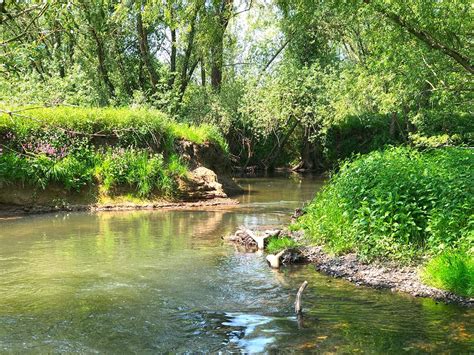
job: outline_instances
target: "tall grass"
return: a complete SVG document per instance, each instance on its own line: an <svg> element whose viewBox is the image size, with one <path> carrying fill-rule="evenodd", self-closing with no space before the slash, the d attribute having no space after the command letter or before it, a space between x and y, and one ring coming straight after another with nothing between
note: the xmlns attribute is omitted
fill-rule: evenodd
<svg viewBox="0 0 474 355"><path fill-rule="evenodd" d="M95 134L99 136L115 135L121 142L131 144L154 139L157 137L166 141L178 139L185 139L199 144L208 141L218 144L223 150L227 152L227 147L222 136L215 127L207 125L191 126L173 121L165 114L157 110L145 109L115 108L91 108L69 107L23 108L10 108L0 107L2 110L15 112L19 115L10 115L6 113L0 113L0 134L10 132L20 137L27 137L40 131L57 131L61 132L65 130L79 134Z"/></svg>
<svg viewBox="0 0 474 355"><path fill-rule="evenodd" d="M423 152L403 147L399 147L358 157L352 161L344 163L339 171L306 209L307 214L300 218L295 227L304 228L315 243L325 244L330 250L339 253L353 251L367 259L379 258L405 260L412 260L422 255L436 255L449 248L470 251L474 250L473 230L474 226L474 151L469 149L449 148Z"/></svg>
<svg viewBox="0 0 474 355"><path fill-rule="evenodd" d="M440 255L429 261L422 271L422 278L424 282L435 287L448 290L460 295L470 297L474 297L474 260L473 256L466 253L449 251Z"/></svg>
<svg viewBox="0 0 474 355"><path fill-rule="evenodd" d="M165 114L154 110L115 108L89 108L55 107L17 110L11 115L7 113L0 114L0 186L15 183L32 185L44 189L50 184L57 184L66 188L79 191L85 186L93 184L98 185L104 194L113 194L124 187L132 189L138 197L145 198L156 193L171 195L176 189L177 178L185 176L187 169L175 150L175 140L184 139L200 144L209 141L220 146L225 154L228 148L222 136L213 126L190 126L172 121Z"/></svg>

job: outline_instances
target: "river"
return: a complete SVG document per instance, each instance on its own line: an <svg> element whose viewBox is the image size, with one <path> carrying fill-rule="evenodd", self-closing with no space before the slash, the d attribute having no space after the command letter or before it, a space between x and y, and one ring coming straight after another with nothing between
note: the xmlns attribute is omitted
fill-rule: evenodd
<svg viewBox="0 0 474 355"><path fill-rule="evenodd" d="M276 177L238 180L246 191L237 207L217 207L204 210L149 211L47 214L0 221L0 352L37 352L132 353L210 351L263 352L277 350L349 353L357 352L374 353L432 352L468 353L473 351L474 311L451 305L438 304L431 300L355 286L346 281L330 278L316 272L312 266L294 266L275 271L268 268L263 256L239 252L220 238L242 225L253 226L287 223L292 210L311 198L322 183L318 178ZM310 283L303 296L304 323L299 325L293 311L294 296L298 287L305 279Z"/></svg>

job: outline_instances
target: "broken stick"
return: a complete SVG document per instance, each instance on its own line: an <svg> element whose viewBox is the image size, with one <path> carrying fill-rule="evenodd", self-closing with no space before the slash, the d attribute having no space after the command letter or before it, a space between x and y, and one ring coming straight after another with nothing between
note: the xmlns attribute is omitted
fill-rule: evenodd
<svg viewBox="0 0 474 355"><path fill-rule="evenodd" d="M303 292L307 286L308 284L307 280L306 282L305 280L299 288L296 296L295 305L295 312L297 315L301 315L302 313L302 309L301 300Z"/></svg>

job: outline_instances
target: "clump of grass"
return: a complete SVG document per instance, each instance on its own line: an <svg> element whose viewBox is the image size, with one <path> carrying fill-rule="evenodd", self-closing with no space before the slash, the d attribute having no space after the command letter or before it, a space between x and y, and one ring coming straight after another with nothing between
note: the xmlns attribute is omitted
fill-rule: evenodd
<svg viewBox="0 0 474 355"><path fill-rule="evenodd" d="M463 250L472 250L473 245L472 234L474 223L474 199L473 182L474 150L455 148L438 149L422 152L405 147L398 147L357 157L353 160L344 163L338 173L334 175L326 186L306 209L306 214L298 220L296 227L303 228L314 242L326 245L332 252L341 253L351 251L357 252L362 258L370 259L379 258L409 261L424 255L436 255L448 248Z"/></svg>
<svg viewBox="0 0 474 355"><path fill-rule="evenodd" d="M266 246L266 251L272 254L278 253L282 250L289 248L293 248L298 246L298 244L294 239L284 236L286 237L273 237L269 238L268 244Z"/></svg>
<svg viewBox="0 0 474 355"><path fill-rule="evenodd" d="M202 124L198 126L194 126L184 123L174 123L171 127L172 135L177 137L191 141L200 144L204 143L207 141L213 142L219 145L223 151L226 155L229 151L229 148L227 143L222 135L216 127L211 125L206 124Z"/></svg>
<svg viewBox="0 0 474 355"><path fill-rule="evenodd" d="M162 154L152 153L143 150L129 149L109 149L98 158L99 163L96 165L94 174L104 193L112 193L114 189L123 186L129 186L135 189L138 196L144 198L148 197L154 192L171 195L175 189L176 178L186 175L187 169L176 156L172 156L166 163Z"/></svg>
<svg viewBox="0 0 474 355"><path fill-rule="evenodd" d="M451 291L457 294L472 297L474 296L474 258L466 253L449 251L450 252L445 252L429 261L422 271L422 278L424 282L435 287Z"/></svg>

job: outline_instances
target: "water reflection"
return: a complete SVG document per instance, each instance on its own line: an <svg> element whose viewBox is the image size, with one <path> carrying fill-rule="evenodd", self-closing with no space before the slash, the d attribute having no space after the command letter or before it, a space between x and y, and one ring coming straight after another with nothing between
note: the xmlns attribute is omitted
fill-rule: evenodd
<svg viewBox="0 0 474 355"><path fill-rule="evenodd" d="M263 256L236 252L233 247L223 243L220 237L233 231L239 224L260 225L284 223L289 219L289 212L303 201L311 198L319 184L313 180L292 181L277 179L242 179L249 191L241 198L242 205L232 209L214 209L203 211L153 211L59 214L3 221L0 233L0 351L73 352L239 351L252 352L279 350L303 350L337 352L375 352L426 351L469 352L472 338L472 312L452 306L439 305L431 301L362 288L315 273L311 266L287 268L281 271L269 270ZM305 312L303 329L299 329L293 310L294 295L300 283L306 278L310 283L303 300Z"/></svg>

